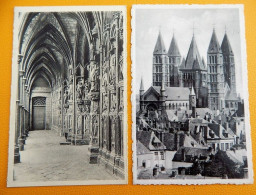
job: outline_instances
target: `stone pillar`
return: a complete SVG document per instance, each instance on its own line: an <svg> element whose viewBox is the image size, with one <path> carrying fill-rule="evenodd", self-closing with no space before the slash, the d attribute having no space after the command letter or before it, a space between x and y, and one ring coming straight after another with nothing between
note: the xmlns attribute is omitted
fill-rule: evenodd
<svg viewBox="0 0 256 195"><path fill-rule="evenodd" d="M17 92L16 109L16 119L15 124L16 122L15 129L15 139L14 156L14 163L19 163L20 161L20 152L19 154L20 147L19 143L20 131L20 75L18 72L18 81ZM18 70L20 69L20 65L23 57L20 53L18 56Z"/></svg>
<svg viewBox="0 0 256 195"><path fill-rule="evenodd" d="M25 142L24 135L24 83L23 78L24 74L24 70L20 67L19 74L19 104L20 102L19 107L19 139L18 139L20 151L23 151L24 149Z"/></svg>

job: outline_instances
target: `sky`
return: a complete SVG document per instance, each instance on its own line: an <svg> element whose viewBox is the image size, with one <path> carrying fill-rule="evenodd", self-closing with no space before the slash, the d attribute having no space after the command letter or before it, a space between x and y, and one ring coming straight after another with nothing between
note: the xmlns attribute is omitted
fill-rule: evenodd
<svg viewBox="0 0 256 195"><path fill-rule="evenodd" d="M160 29L164 41L166 50L168 50L174 33L182 57L186 58L193 33L194 33L200 55L207 61L207 51L214 27L220 46L223 39L225 32L226 31L235 56L237 92L243 97L242 74L242 66L241 53L240 22L239 21L239 10L236 8L201 9L168 8L164 9L136 9L135 16L135 27L133 25L133 31L135 29L135 58L136 68L135 80L136 78L135 87L135 93L138 94L142 75L143 75L144 88L147 89L152 85L152 66L153 52Z"/></svg>

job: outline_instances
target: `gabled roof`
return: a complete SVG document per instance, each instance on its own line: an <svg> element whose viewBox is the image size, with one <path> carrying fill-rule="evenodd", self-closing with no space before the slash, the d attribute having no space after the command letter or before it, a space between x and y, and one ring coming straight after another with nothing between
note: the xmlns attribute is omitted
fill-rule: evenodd
<svg viewBox="0 0 256 195"><path fill-rule="evenodd" d="M221 49L224 55L225 54L229 54L233 55L233 51L230 44L230 43L226 32L225 34L221 45Z"/></svg>
<svg viewBox="0 0 256 195"><path fill-rule="evenodd" d="M213 29L212 37L211 38L207 53L220 53L221 51L221 49L218 41L216 36L215 29Z"/></svg>
<svg viewBox="0 0 256 195"><path fill-rule="evenodd" d="M179 51L177 43L174 35L173 34L173 38L172 38L170 46L168 52L168 56L181 56Z"/></svg>
<svg viewBox="0 0 256 195"><path fill-rule="evenodd" d="M159 33L156 44L154 50L153 54L166 54L166 51L164 43L162 37L161 32L159 32Z"/></svg>
<svg viewBox="0 0 256 195"><path fill-rule="evenodd" d="M137 141L136 147L137 151L136 149L137 153L138 154L145 154L150 153L150 150L146 147L138 140Z"/></svg>
<svg viewBox="0 0 256 195"><path fill-rule="evenodd" d="M151 151L152 150L162 150L166 148L162 142L158 139L154 133L155 132L149 131L145 131L141 130L136 132L136 139L142 143L145 147Z"/></svg>
<svg viewBox="0 0 256 195"><path fill-rule="evenodd" d="M197 45L195 39L194 35L193 35L190 45L189 49L185 63L185 67L180 67L180 69L193 70L194 70L194 68L202 70L205 70L205 68L202 62L201 57L199 53Z"/></svg>
<svg viewBox="0 0 256 195"><path fill-rule="evenodd" d="M184 100L189 100L190 89L185 87L165 87L165 93L167 96L166 101L181 100L179 101ZM153 86L153 87L160 95L160 91L161 87L159 86Z"/></svg>

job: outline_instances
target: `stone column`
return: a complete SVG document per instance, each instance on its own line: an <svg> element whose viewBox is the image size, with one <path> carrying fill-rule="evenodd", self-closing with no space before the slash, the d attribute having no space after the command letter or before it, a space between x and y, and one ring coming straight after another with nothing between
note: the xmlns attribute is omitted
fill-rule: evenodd
<svg viewBox="0 0 256 195"><path fill-rule="evenodd" d="M20 75L18 72L18 81L17 92L16 109L16 119L15 124L16 122L15 129L15 139L14 156L14 163L19 163L20 161L20 152L19 154L20 147L19 143L20 131ZM18 57L18 71L20 68L20 66L23 56L19 54Z"/></svg>
<svg viewBox="0 0 256 195"><path fill-rule="evenodd" d="M24 135L24 83L23 78L24 74L24 70L20 67L19 74L19 106L19 139L18 139L20 151L23 151L24 149L25 142Z"/></svg>

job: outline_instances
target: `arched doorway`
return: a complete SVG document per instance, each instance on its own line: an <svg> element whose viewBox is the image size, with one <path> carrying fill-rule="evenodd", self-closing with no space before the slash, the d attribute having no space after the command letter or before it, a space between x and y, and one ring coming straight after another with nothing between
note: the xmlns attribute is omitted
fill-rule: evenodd
<svg viewBox="0 0 256 195"><path fill-rule="evenodd" d="M46 129L46 97L34 97L32 100L32 129L35 130L42 130Z"/></svg>

